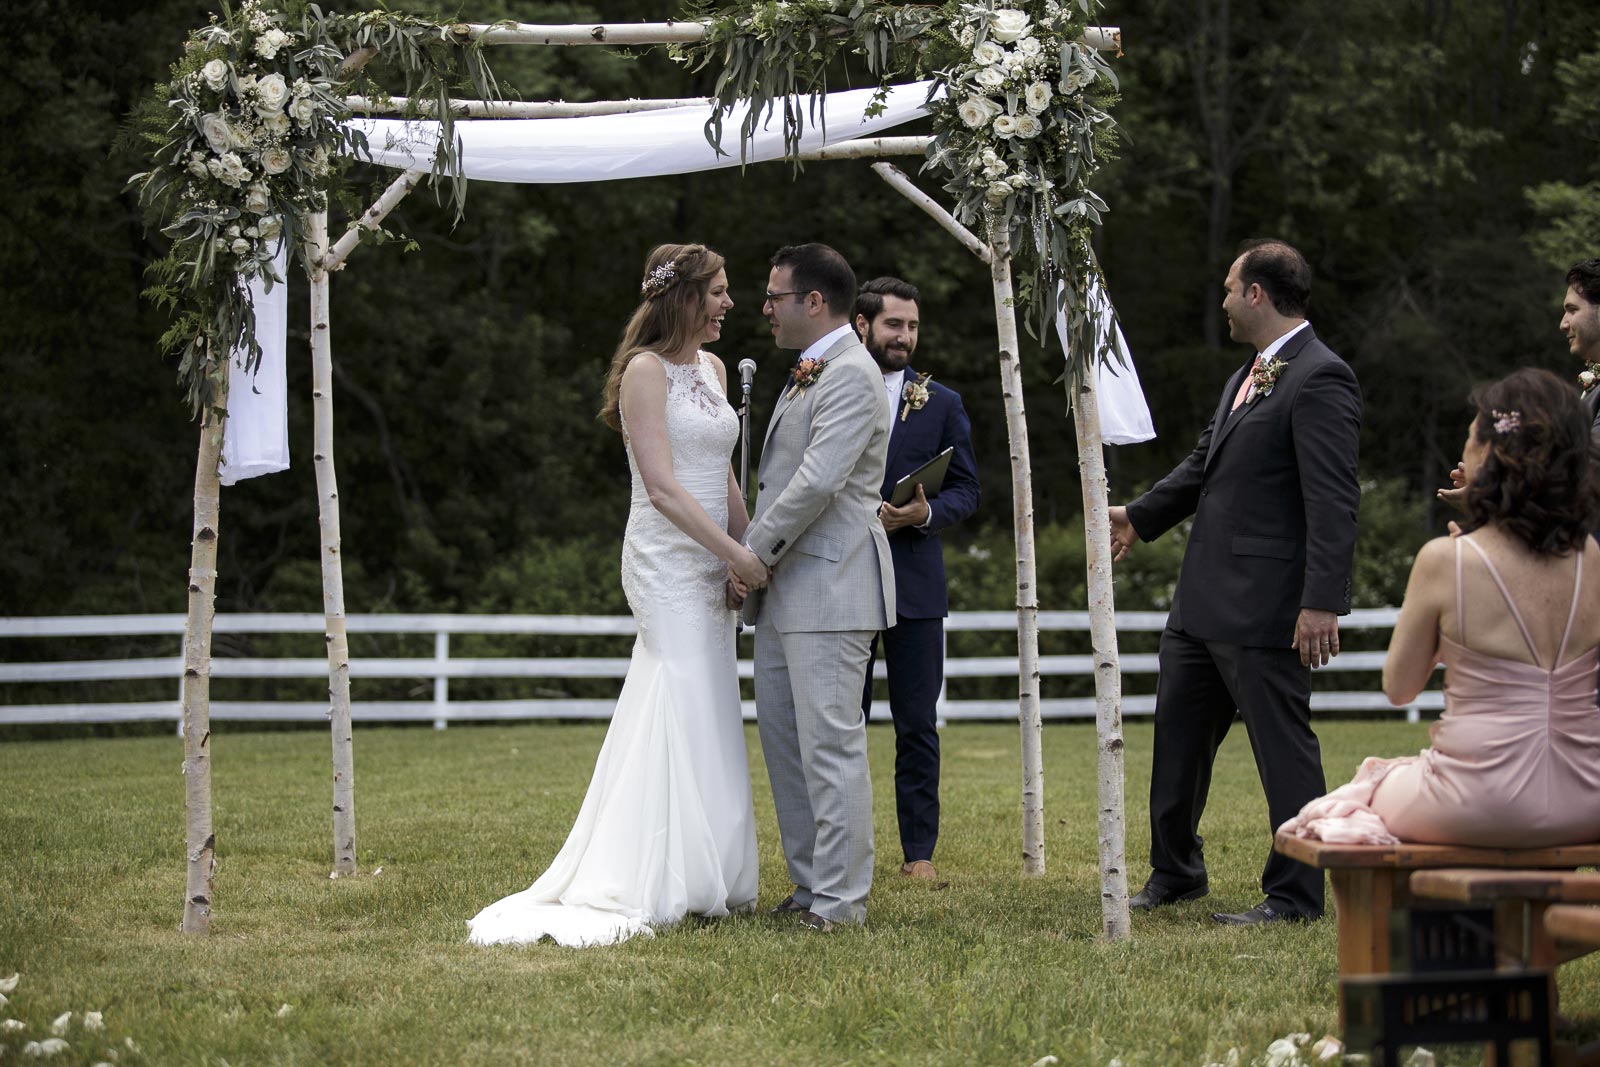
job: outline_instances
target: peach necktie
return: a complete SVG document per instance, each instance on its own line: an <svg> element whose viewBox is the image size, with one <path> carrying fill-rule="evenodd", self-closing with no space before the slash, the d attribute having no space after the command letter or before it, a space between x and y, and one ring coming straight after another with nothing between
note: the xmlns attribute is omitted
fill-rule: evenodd
<svg viewBox="0 0 1600 1067"><path fill-rule="evenodd" d="M1235 396L1230 412L1235 411L1244 403L1253 380L1253 370L1262 358L1258 355L1249 372L1245 375Z"/></svg>

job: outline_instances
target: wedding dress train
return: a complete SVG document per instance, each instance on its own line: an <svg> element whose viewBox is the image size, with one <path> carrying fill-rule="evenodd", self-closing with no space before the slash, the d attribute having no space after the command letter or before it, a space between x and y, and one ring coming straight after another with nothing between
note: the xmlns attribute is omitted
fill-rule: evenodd
<svg viewBox="0 0 1600 1067"><path fill-rule="evenodd" d="M735 615L724 604L725 565L669 522L649 501L623 420L633 488L622 558L622 584L639 629L630 665L582 807L565 844L544 874L527 889L497 901L469 921L470 941L481 944L530 943L546 937L570 946L613 943L694 914L714 917L753 908L757 893L757 860L751 792L736 670ZM715 369L705 354L685 365L662 362L668 376L667 421L675 477L720 525L727 524L728 461L738 433L737 418L722 395Z"/></svg>

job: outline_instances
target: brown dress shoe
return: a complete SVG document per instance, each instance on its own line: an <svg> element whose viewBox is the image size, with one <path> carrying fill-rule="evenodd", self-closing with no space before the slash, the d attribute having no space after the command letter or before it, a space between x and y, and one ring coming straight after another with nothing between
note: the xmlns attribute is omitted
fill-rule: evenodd
<svg viewBox="0 0 1600 1067"><path fill-rule="evenodd" d="M908 877L929 880L938 880L938 873L934 865L928 860L917 860L901 864L899 870L901 875Z"/></svg>
<svg viewBox="0 0 1600 1067"><path fill-rule="evenodd" d="M799 926L808 930L824 934L832 933L836 929L836 924L809 910L803 912L799 917L798 922Z"/></svg>

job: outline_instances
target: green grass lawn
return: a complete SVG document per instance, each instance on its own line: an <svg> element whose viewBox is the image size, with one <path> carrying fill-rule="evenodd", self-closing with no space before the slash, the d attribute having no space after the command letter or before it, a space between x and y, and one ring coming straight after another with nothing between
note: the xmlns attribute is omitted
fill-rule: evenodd
<svg viewBox="0 0 1600 1067"><path fill-rule="evenodd" d="M1216 927L1208 912L1253 906L1268 839L1265 807L1242 728L1224 746L1206 823L1212 896L1135 920L1131 943L1101 941L1095 837L1094 732L1087 724L1046 728L1047 874L1031 880L1020 875L1017 730L1009 725L955 725L944 732L942 891L897 877L889 728L871 729L879 871L865 929L819 938L762 915L694 922L606 949L468 947L464 920L485 904L530 883L557 850L579 805L604 726L531 724L447 730L357 729L358 877L332 881L328 740L322 732L221 732L213 741L219 871L210 937L177 934L183 888L181 742L171 737L0 743L0 975L23 975L0 1016L23 1020L27 1032L0 1034L0 1063L19 1063L22 1041L41 1038L60 1011L103 1010L103 1035L68 1026L69 1052L44 1063L90 1063L128 1036L120 1063L204 1065L444 1064L1029 1064L1052 1054L1064 1065L1202 1065L1239 1046L1246 1062L1285 1033L1334 1028L1335 923L1259 931ZM1422 725L1325 722L1320 727L1330 782L1346 779L1363 754L1412 752L1426 742ZM1128 727L1129 888L1142 884L1147 844L1145 804L1151 734L1146 723ZM754 728L748 731L762 861L762 904L769 907L789 890ZM1563 978L1565 1010L1582 1019L1600 1015L1594 968L1584 961Z"/></svg>

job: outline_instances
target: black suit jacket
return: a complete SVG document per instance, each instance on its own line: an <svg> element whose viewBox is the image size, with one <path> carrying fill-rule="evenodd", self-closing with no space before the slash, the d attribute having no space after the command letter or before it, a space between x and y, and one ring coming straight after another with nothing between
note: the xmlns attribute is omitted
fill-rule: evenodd
<svg viewBox="0 0 1600 1067"><path fill-rule="evenodd" d="M1582 396L1582 400L1591 419L1592 434L1600 438L1600 386L1595 386Z"/></svg>
<svg viewBox="0 0 1600 1067"><path fill-rule="evenodd" d="M1286 364L1270 391L1229 415L1233 399L1253 360L1230 377L1213 418L1190 455L1152 489L1128 506L1128 517L1142 540L1152 540L1189 516L1195 516L1170 614L1171 625L1199 639L1262 647L1289 647L1300 608L1349 613L1359 497L1357 464L1362 402L1353 371L1305 326L1276 355Z"/></svg>

